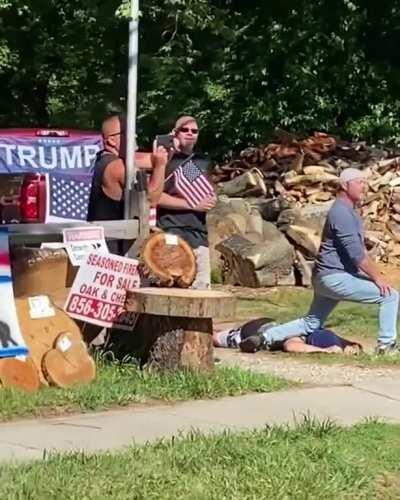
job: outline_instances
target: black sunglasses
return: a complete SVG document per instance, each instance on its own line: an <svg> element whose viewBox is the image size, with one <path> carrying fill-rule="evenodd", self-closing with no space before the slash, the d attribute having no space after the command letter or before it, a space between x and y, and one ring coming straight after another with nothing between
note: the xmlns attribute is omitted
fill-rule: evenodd
<svg viewBox="0 0 400 500"><path fill-rule="evenodd" d="M113 134L108 134L107 138L108 137L110 137L120 135L125 133L125 131L118 131L120 132L112 133Z"/></svg>
<svg viewBox="0 0 400 500"><path fill-rule="evenodd" d="M194 128L184 127L182 127L178 130L184 133L188 133L189 131L193 134L195 135L198 134L198 129Z"/></svg>

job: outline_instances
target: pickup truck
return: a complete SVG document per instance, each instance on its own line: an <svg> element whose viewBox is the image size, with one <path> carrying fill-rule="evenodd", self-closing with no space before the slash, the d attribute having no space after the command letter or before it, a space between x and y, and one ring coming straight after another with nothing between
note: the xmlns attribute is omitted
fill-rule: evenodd
<svg viewBox="0 0 400 500"><path fill-rule="evenodd" d="M59 184L54 185L71 187L71 183L79 181L79 186L83 186L86 196L90 188L91 178L94 161L97 153L102 147L102 142L100 134L95 132L47 129L0 129L0 224L47 222L51 215L49 209L51 205L50 180L54 178ZM76 210L75 220L85 220L85 199L76 199L76 205L82 204L81 210ZM64 194L60 193L60 202ZM74 191L77 197L80 192ZM65 211L67 220L69 214Z"/></svg>
<svg viewBox="0 0 400 500"><path fill-rule="evenodd" d="M34 129L0 129L0 224L63 222L76 222L86 220L87 205L96 154L103 146L100 132L52 129ZM135 161L138 168L148 171L151 169L151 153L136 151Z"/></svg>

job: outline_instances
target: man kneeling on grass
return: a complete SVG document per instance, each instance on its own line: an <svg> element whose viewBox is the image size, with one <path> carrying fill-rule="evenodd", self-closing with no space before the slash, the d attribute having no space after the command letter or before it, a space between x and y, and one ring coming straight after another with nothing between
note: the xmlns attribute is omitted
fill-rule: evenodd
<svg viewBox="0 0 400 500"><path fill-rule="evenodd" d="M362 351L362 346L356 342L352 342L341 337L330 330L324 329L320 329L307 336L303 336L293 337L284 341L274 343L268 346L269 350L274 351L280 350L290 353L315 353L358 354ZM267 328L271 328L274 324L270 318L260 318L248 322L240 326L220 331L213 332L213 341L215 347L238 348L245 352L256 352L246 343L246 339L255 335L260 336Z"/></svg>
<svg viewBox="0 0 400 500"><path fill-rule="evenodd" d="M264 330L261 336L254 335L246 339L247 350L254 351L266 345L270 345L278 341L285 341L292 337L307 336L322 328L329 315L341 300L367 304L377 304L379 308L379 328L376 354L397 353L398 349L396 342L397 333L396 329L399 300L399 293L384 280L382 274L368 256L364 243L363 222L357 210L364 197L367 183L362 171L350 167L342 171L339 178L340 188L336 201L329 210L323 232L321 245L313 272L313 281L314 297L308 313L302 318Z"/></svg>

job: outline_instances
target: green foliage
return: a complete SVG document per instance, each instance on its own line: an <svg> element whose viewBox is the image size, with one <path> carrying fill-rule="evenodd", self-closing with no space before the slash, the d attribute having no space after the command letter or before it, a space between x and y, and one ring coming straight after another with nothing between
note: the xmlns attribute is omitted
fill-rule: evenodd
<svg viewBox="0 0 400 500"><path fill-rule="evenodd" d="M148 146L154 134L170 129L176 116L182 113L196 114L202 123L202 147L214 153L227 153L229 149L263 141L277 127L298 131L325 129L381 143L400 144L399 104L400 100L400 61L397 48L399 43L400 0L369 2L365 0L331 0L266 2L258 0L141 0L140 33L138 136L142 146ZM0 0L0 83L3 89L0 108L0 126L33 124L84 127L96 127L106 113L126 107L127 50L129 9L129 0L79 0L38 2L34 0Z"/></svg>

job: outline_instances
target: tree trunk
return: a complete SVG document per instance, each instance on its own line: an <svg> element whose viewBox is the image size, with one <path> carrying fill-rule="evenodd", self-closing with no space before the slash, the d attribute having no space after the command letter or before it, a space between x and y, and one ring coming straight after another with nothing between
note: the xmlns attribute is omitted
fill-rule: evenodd
<svg viewBox="0 0 400 500"><path fill-rule="evenodd" d="M132 333L120 332L113 332L112 341L112 348L120 358L127 354L135 355L140 361L142 365L147 363L162 369L192 369L209 371L213 366L212 329L212 318L230 319L235 316L236 300L230 295L222 292L210 290L193 290L144 288L127 293L126 310L139 313L138 320Z"/></svg>

